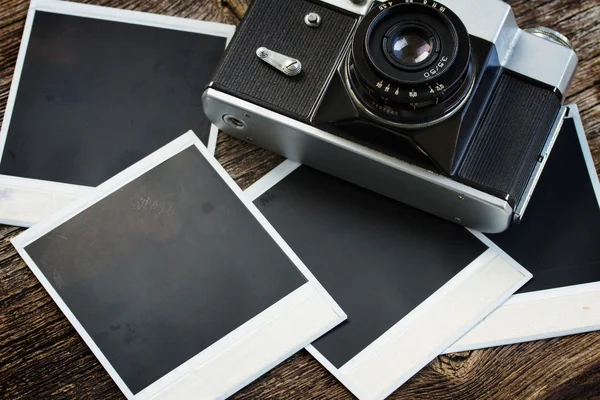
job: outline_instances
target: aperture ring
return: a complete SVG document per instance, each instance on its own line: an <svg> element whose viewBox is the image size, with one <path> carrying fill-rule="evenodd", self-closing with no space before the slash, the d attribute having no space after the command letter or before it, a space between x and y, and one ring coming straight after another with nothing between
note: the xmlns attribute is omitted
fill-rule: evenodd
<svg viewBox="0 0 600 400"><path fill-rule="evenodd" d="M436 116L428 115L422 115L417 111L412 113L401 110L395 110L384 104L379 103L374 99L367 96L362 96L353 88L354 86L351 81L350 64L349 56L344 63L343 72L344 83L348 90L352 101L363 114L381 125L394 128L412 130L421 129L435 125L448 119L457 113L467 102L475 86L476 76L474 69L468 73L466 79L463 83L466 89L458 99L456 103L450 105L446 111ZM399 113L409 114L413 114L412 118L401 118Z"/></svg>

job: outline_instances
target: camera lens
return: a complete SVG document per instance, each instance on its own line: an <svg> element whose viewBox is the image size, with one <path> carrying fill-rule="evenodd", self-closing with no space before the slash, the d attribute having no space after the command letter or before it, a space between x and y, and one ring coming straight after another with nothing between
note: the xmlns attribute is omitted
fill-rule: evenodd
<svg viewBox="0 0 600 400"><path fill-rule="evenodd" d="M357 28L351 50L346 63L346 81L355 102L360 109L384 122L397 126L414 129L437 122L455 112L467 99L474 81L474 67L471 62L471 46L469 34L457 15L440 3L428 0L393 0L376 4L363 19Z"/></svg>
<svg viewBox="0 0 600 400"><path fill-rule="evenodd" d="M421 63L428 59L433 54L433 37L429 37L425 32L415 29L411 30L407 30L394 34L390 41L390 54L398 63L409 66L413 66Z"/></svg>

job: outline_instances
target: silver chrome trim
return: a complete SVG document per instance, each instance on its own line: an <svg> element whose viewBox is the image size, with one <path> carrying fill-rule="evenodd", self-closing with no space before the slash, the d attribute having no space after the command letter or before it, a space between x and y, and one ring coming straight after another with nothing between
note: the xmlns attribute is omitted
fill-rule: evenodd
<svg viewBox="0 0 600 400"><path fill-rule="evenodd" d="M312 28L316 28L320 26L322 19L320 15L316 13L312 12L308 14L307 14L304 19L306 25Z"/></svg>
<svg viewBox="0 0 600 400"><path fill-rule="evenodd" d="M564 98L573 79L578 61L577 56L573 50L530 33L519 30L516 40L509 58L504 64L505 68L544 83L550 86L558 89Z"/></svg>
<svg viewBox="0 0 600 400"><path fill-rule="evenodd" d="M302 65L300 61L296 59L277 52L271 50L265 47L261 47L256 50L257 57L273 67L284 74L288 76L294 76L299 75L302 71Z"/></svg>
<svg viewBox="0 0 600 400"><path fill-rule="evenodd" d="M564 106L559 113L555 121L548 138L541 152L540 157L542 157L541 162L538 162L530 179L522 197L521 198L519 203L515 209L513 220L514 222L519 223L522 219L530 202L531 198L552 150L564 122L568 107Z"/></svg>
<svg viewBox="0 0 600 400"><path fill-rule="evenodd" d="M485 40L494 43L500 60L506 59L514 42L516 34L519 29L513 12L510 6L502 1L498 0L440 0L439 2L453 11L461 20L467 29L469 34Z"/></svg>
<svg viewBox="0 0 600 400"><path fill-rule="evenodd" d="M350 0L319 0L322 2L327 3L334 6L352 13L360 15L365 15L369 9L374 0L366 0L359 4L354 3Z"/></svg>
<svg viewBox="0 0 600 400"><path fill-rule="evenodd" d="M222 130L242 140L252 139L252 143L291 159L425 211L454 222L459 219L465 226L488 233L502 232L511 224L513 209L506 201L443 176L413 165L306 124L213 89L209 87L203 95L204 110L209 119ZM245 121L247 128L244 132L233 129L224 123L222 117L228 113Z"/></svg>
<svg viewBox="0 0 600 400"><path fill-rule="evenodd" d="M526 32L545 39L550 41L561 45L570 49L574 48L572 43L567 37L556 31L552 29L545 27L538 27L525 30Z"/></svg>
<svg viewBox="0 0 600 400"><path fill-rule="evenodd" d="M344 61L344 66L343 70L344 82L347 91L356 107L362 112L380 124L404 129L411 129L413 130L425 128L438 124L448 119L460 111L469 100L475 85L476 79L476 74L474 73L471 78L471 82L469 87L468 92L458 105L448 113L434 120L428 122L417 124L400 123L387 120L371 112L362 102L354 92L349 77L349 67L350 53Z"/></svg>
<svg viewBox="0 0 600 400"><path fill-rule="evenodd" d="M561 45L519 29L513 11L509 5L499 0L442 0L438 2L451 9L462 21L471 35L485 40L494 43L501 63L505 68L558 89L564 98L573 79L578 60L574 51Z"/></svg>

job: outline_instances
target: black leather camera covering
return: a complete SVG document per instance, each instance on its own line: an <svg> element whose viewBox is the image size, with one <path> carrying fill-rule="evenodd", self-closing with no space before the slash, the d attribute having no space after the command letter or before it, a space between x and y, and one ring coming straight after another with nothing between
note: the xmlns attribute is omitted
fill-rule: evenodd
<svg viewBox="0 0 600 400"><path fill-rule="evenodd" d="M507 200L513 207L519 202L527 186L562 105L561 98L552 89L538 82L533 83L512 75L506 70L497 85L480 124L476 129L470 145L459 167L455 177L458 180Z"/></svg>
<svg viewBox="0 0 600 400"><path fill-rule="evenodd" d="M201 97L225 49L226 38L175 30L36 11L0 168L0 174L87 186L96 186L191 129L207 144L211 124L202 111Z"/></svg>
<svg viewBox="0 0 600 400"><path fill-rule="evenodd" d="M298 120L307 122L311 112L316 105L327 82L334 72L335 66L344 49L344 44L349 41L356 22L356 17L306 0L259 0L251 5L229 46L227 51L213 79L213 87L224 92ZM295 77L286 76L257 57L256 50L261 46L301 61L303 70L301 74ZM308 27L304 21L305 16L312 12L318 13L322 19L321 25L317 28Z"/></svg>

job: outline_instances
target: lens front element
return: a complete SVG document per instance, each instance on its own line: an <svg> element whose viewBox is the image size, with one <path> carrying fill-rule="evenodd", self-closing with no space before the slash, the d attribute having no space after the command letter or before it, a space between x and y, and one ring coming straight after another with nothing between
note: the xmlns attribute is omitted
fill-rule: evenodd
<svg viewBox="0 0 600 400"><path fill-rule="evenodd" d="M429 58L431 55L433 50L433 46L431 38L426 38L419 32L403 32L401 33L396 33L391 40L391 54L398 63L409 66L413 66L422 62Z"/></svg>

